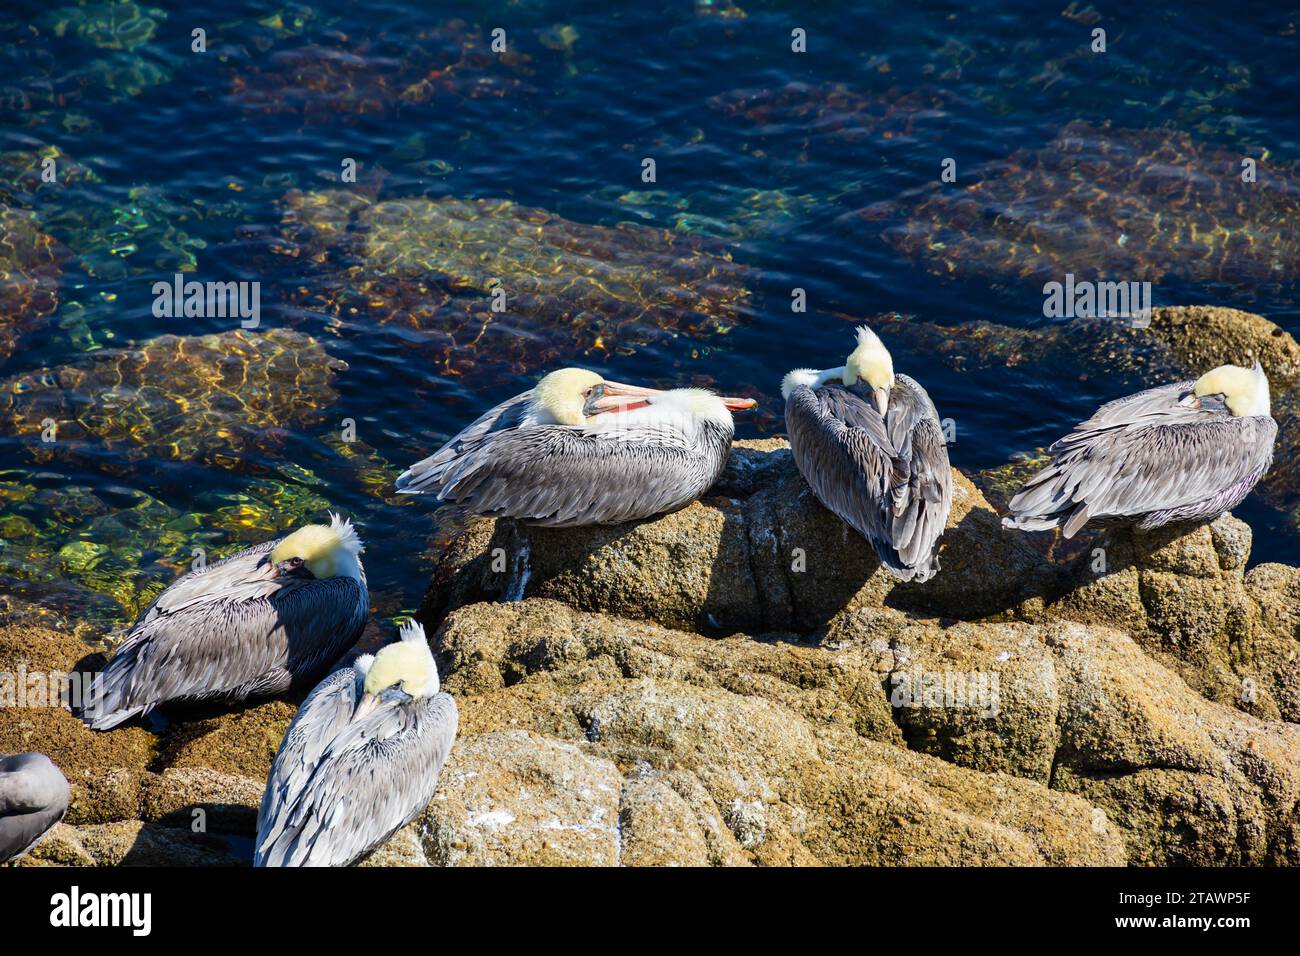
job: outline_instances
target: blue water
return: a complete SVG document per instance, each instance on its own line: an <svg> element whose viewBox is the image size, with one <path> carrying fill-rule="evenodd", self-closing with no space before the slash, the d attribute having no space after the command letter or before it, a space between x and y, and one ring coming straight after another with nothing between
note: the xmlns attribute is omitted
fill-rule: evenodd
<svg viewBox="0 0 1300 956"><path fill-rule="evenodd" d="M9 3L0 17L0 151L52 145L101 176L47 227L62 242L81 228L78 209L110 210L129 227L85 239L64 275L59 312L25 332L0 377L69 363L85 352L173 334L227 331L229 319L155 319L151 287L187 261L195 279L261 281L264 323L309 333L349 364L325 423L292 429L277 453L252 452L237 470L182 463L141 463L127 473L79 461L36 464L23 441L0 437L1 479L48 488L86 486L116 508L144 493L204 523L214 495L233 494L252 476L307 483L359 522L369 546L367 567L381 614L414 608L427 578L426 543L436 528L427 503L389 504L319 440L347 416L357 421L358 437L394 467L417 460L484 408L528 386L538 370L506 367L485 354L481 375L440 376L406 331L369 322L365 313L325 317L290 303L290 290L321 278L319 269L274 252L286 191L335 188L341 158L356 157L364 174L385 171L378 197L500 197L586 224L638 223L714 240L748 270L748 313L724 334L661 336L624 354L574 352L569 358L622 380L664 384L685 379L765 399L738 427L740 437L780 434L779 379L789 367L839 365L850 346L851 318L895 311L944 326L980 319L1020 327L1043 326L1041 283L967 264L942 277L881 239L907 212L894 210L883 222L856 214L934 184L943 158L954 157L962 184L1015 152L1041 150L1071 121L1190 134L1206 146L1289 162L1300 156L1299 8L1276 4L1001 3L735 4L621 5L539 1L506 5L483 3L156 4L148 42L118 50L99 46L83 15L46 3ZM1080 379L1067 367L960 372L897 346L895 364L921 380L958 431L953 464L972 473L1049 442L1115 392L1113 382ZM396 75L422 31L455 18L479 29L483 44L498 26L525 67L491 63L469 67L421 103L382 96L362 113L347 96L271 113L237 93L247 78L310 44L357 52L360 76ZM905 121L859 126L853 116L778 108L757 117L729 113L724 104L795 84L840 84L853 97L939 104ZM1294 333L1300 329L1295 284L1209 281L1177 270L1155 287L1155 304L1214 303L1258 311ZM1254 497L1238 511L1255 527L1255 559L1296 560L1296 542L1282 515ZM137 562L144 577L162 580L187 556L146 553ZM1107 53L1087 51L1093 26L1107 29ZM192 29L208 31L208 52L190 52ZM789 310L794 287L807 290L808 312ZM246 543L224 532L202 538L219 548ZM794 27L807 31L807 53L790 51ZM657 161L657 182L640 179L644 156ZM125 236L139 248L114 254Z"/></svg>

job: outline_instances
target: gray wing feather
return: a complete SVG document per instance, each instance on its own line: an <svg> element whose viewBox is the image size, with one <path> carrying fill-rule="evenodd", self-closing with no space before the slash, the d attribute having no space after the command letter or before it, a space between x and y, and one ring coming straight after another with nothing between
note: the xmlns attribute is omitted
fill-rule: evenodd
<svg viewBox="0 0 1300 956"><path fill-rule="evenodd" d="M1210 518L1238 504L1270 466L1277 423L1266 417L1233 417L1222 409L1185 407L1178 402L1195 384L1189 381L1151 389L1108 403L1051 447L1052 462L1029 481L1010 503L1007 525L1032 531L1062 526L1069 537L1091 518L1141 518L1142 526L1151 527L1171 520Z"/></svg>
<svg viewBox="0 0 1300 956"><path fill-rule="evenodd" d="M449 470L466 457L474 454L495 435L518 427L527 410L534 391L528 390L490 409L448 441L440 450L408 468L396 481L395 485L399 492L411 494L440 494Z"/></svg>
<svg viewBox="0 0 1300 956"><path fill-rule="evenodd" d="M283 803L271 828L278 834L269 844L259 839L259 866L349 866L417 816L435 793L438 776L454 742L458 721L456 703L444 692L424 700L385 705L364 719L345 725L330 741L293 801Z"/></svg>
<svg viewBox="0 0 1300 956"><path fill-rule="evenodd" d="M907 579L928 580L938 569L937 544L946 527L952 501L952 480L946 442L933 404L922 387L907 376L899 375L891 394L886 423L897 454L895 465L896 480L891 493L890 539L908 573Z"/></svg>
<svg viewBox="0 0 1300 956"><path fill-rule="evenodd" d="M57 766L43 754L26 753L0 758L0 864L25 854L54 826L63 818L69 805L70 791L67 780Z"/></svg>
<svg viewBox="0 0 1300 956"><path fill-rule="evenodd" d="M889 544L890 524L887 495L893 483L893 448L880 415L859 396L837 385L816 389L801 385L791 392L786 402L786 422L793 458L801 474L821 503L874 544L882 561L898 562Z"/></svg>
<svg viewBox="0 0 1300 956"><path fill-rule="evenodd" d="M287 731L275 758L259 810L254 859L260 858L267 847L280 837L287 818L283 808L293 804L309 781L319 761L334 739L351 718L359 696L357 672L350 664L329 674L304 700Z"/></svg>
<svg viewBox="0 0 1300 956"><path fill-rule="evenodd" d="M465 441L458 438L420 466L420 489L482 515L518 518L534 524L557 527L623 522L671 511L685 506L709 489L723 469L730 447L732 430L706 422L701 425L700 438L693 442L675 428L630 424L600 432L572 426L541 424L524 427L494 427Z"/></svg>
<svg viewBox="0 0 1300 956"><path fill-rule="evenodd" d="M93 729L106 730L168 701L240 698L277 694L316 676L359 638L369 610L366 588L349 577L324 580L270 579L264 567L278 540L252 547L205 569L188 573L167 589L139 619L102 673L93 681L81 716Z"/></svg>

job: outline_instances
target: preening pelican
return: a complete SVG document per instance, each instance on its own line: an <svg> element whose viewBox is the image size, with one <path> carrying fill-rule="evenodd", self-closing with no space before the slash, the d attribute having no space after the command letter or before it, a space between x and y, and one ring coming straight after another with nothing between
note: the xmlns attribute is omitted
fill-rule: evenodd
<svg viewBox="0 0 1300 956"><path fill-rule="evenodd" d="M1032 531L1060 527L1069 539L1091 519L1110 519L1150 529L1175 521L1209 521L1238 505L1270 467L1277 426L1271 416L1269 383L1258 361L1249 369L1225 364L1196 379L1157 387L1106 403L1093 416L1051 446L1052 461L1011 500L1004 526Z"/></svg>
<svg viewBox="0 0 1300 956"><path fill-rule="evenodd" d="M179 578L160 595L135 624L102 673L92 683L81 718L94 729L103 731L165 703L271 696L315 680L358 640L368 616L368 591L360 557L364 546L351 523L333 514L329 525L308 525L283 538L258 545Z"/></svg>
<svg viewBox="0 0 1300 956"><path fill-rule="evenodd" d="M481 515L512 517L551 527L617 523L676 510L696 499L712 485L726 465L734 430L731 411L754 407L753 399L723 398L701 389L687 388L660 391L608 381L585 369L567 368L547 374L535 387L493 408L455 436L435 454L412 466L396 480L397 490L410 494L431 494Z"/></svg>
<svg viewBox="0 0 1300 956"><path fill-rule="evenodd" d="M412 620L402 627L399 640L332 673L308 696L288 729L272 768L259 812L254 866L346 866L355 862L417 816L433 796L442 767L452 747L458 724L458 709L452 696L441 692L436 666L422 627Z"/></svg>
<svg viewBox="0 0 1300 956"><path fill-rule="evenodd" d="M30 752L9 756L0 756L0 864L23 856L52 828L63 819L69 804L70 791L68 782L57 766L43 754Z"/></svg>
<svg viewBox="0 0 1300 956"><path fill-rule="evenodd" d="M938 571L937 543L951 511L952 485L946 443L935 407L925 390L907 375L895 375L889 350L869 328L857 331L857 346L844 366L827 370L797 369L786 375L781 390L786 402L786 423L793 456L800 472L822 504L871 542L885 567L900 580L926 581Z"/></svg>

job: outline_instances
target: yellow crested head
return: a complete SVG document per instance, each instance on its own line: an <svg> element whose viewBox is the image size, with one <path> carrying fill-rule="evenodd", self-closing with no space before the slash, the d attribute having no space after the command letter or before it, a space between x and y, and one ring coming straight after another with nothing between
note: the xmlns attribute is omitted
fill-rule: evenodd
<svg viewBox="0 0 1300 956"><path fill-rule="evenodd" d="M288 563L305 567L316 580L348 576L360 579L359 555L365 551L362 543L350 521L331 513L331 523L327 525L307 525L295 531L280 541L271 554L272 564L279 566Z"/></svg>
<svg viewBox="0 0 1300 956"><path fill-rule="evenodd" d="M541 379L534 388L533 407L554 424L571 425L582 425L586 421L585 408L588 390L604 382L601 376L588 370L577 368L565 368L550 373Z"/></svg>
<svg viewBox="0 0 1300 956"><path fill-rule="evenodd" d="M887 391L893 388L895 381L892 358L879 337L864 325L857 330L857 346L848 359L844 367L843 382L846 386L853 386L859 381L865 382L872 390L881 389Z"/></svg>
<svg viewBox="0 0 1300 956"><path fill-rule="evenodd" d="M398 686L411 697L419 698L436 694L441 687L435 663L422 626L412 619L402 626L399 640L384 647L378 651L366 672L363 688L366 694L378 695L387 688Z"/></svg>
<svg viewBox="0 0 1300 956"><path fill-rule="evenodd" d="M1234 417L1271 416L1271 407L1268 381L1260 364L1256 362L1251 369L1230 365L1221 366L1207 373L1197 380L1194 386L1194 393L1197 398L1216 395L1222 396L1224 403Z"/></svg>

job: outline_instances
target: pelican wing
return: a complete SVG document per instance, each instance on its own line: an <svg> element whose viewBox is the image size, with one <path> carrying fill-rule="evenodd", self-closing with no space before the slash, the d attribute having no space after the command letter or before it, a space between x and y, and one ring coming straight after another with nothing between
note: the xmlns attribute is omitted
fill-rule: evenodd
<svg viewBox="0 0 1300 956"><path fill-rule="evenodd" d="M1204 503L1206 513L1233 507L1270 465L1277 424L1268 417L1234 417L1220 407L1189 408L1179 401L1195 384L1189 381L1152 389L1108 403L1051 447L1053 462L1028 482L1010 503L1011 525L1034 531L1062 524L1066 537L1074 535L1090 518L1129 517L1166 512L1174 514Z"/></svg>
<svg viewBox="0 0 1300 956"><path fill-rule="evenodd" d="M461 460L474 454L496 434L517 428L526 413L534 391L529 390L493 407L457 434L435 453L408 468L394 483L399 492L410 494L441 494L449 471Z"/></svg>
<svg viewBox="0 0 1300 956"><path fill-rule="evenodd" d="M43 754L26 753L0 758L0 864L21 856L34 846L46 832L63 818L69 803L69 785L60 770Z"/></svg>
<svg viewBox="0 0 1300 956"><path fill-rule="evenodd" d="M349 722L357 705L359 680L356 670L350 665L339 668L326 677L304 700L288 729L275 758L259 810L255 857L260 858L265 848L278 839L288 816L282 810L295 802L310 780L316 766L335 738Z"/></svg>
<svg viewBox="0 0 1300 956"><path fill-rule="evenodd" d="M413 819L430 800L457 732L458 714L454 698L444 693L419 701L386 704L360 720L346 724L333 737L292 801L283 802L276 814L259 825L258 864L266 866L345 866L353 863Z"/></svg>
<svg viewBox="0 0 1300 956"><path fill-rule="evenodd" d="M623 425L601 430L549 424L499 431L460 457L444 471L439 499L468 507L477 514L513 517L548 526L609 524L676 509L690 502L711 484L723 460L707 461L678 429L625 419Z"/></svg>
<svg viewBox="0 0 1300 956"><path fill-rule="evenodd" d="M896 451L896 481L891 491L891 514L890 537L902 563L916 570L915 578L926 581L937 569L937 562L931 561L938 540L945 529L952 502L952 482L946 442L931 400L922 387L907 376L899 375L891 393L886 423Z"/></svg>
<svg viewBox="0 0 1300 956"><path fill-rule="evenodd" d="M834 385L814 390L807 385L794 388L786 403L786 422L793 456L799 470L820 501L835 514L875 544L883 560L887 560L889 525L887 495L894 481L893 461L895 450L880 416L865 400L853 392Z"/></svg>
<svg viewBox="0 0 1300 956"><path fill-rule="evenodd" d="M108 729L168 701L271 694L281 692L333 662L361 635L368 609L365 587L348 577L322 580L271 577L268 562L277 540L245 550L204 570L191 572L164 591L134 626L103 672L91 683L82 717L93 729Z"/></svg>

